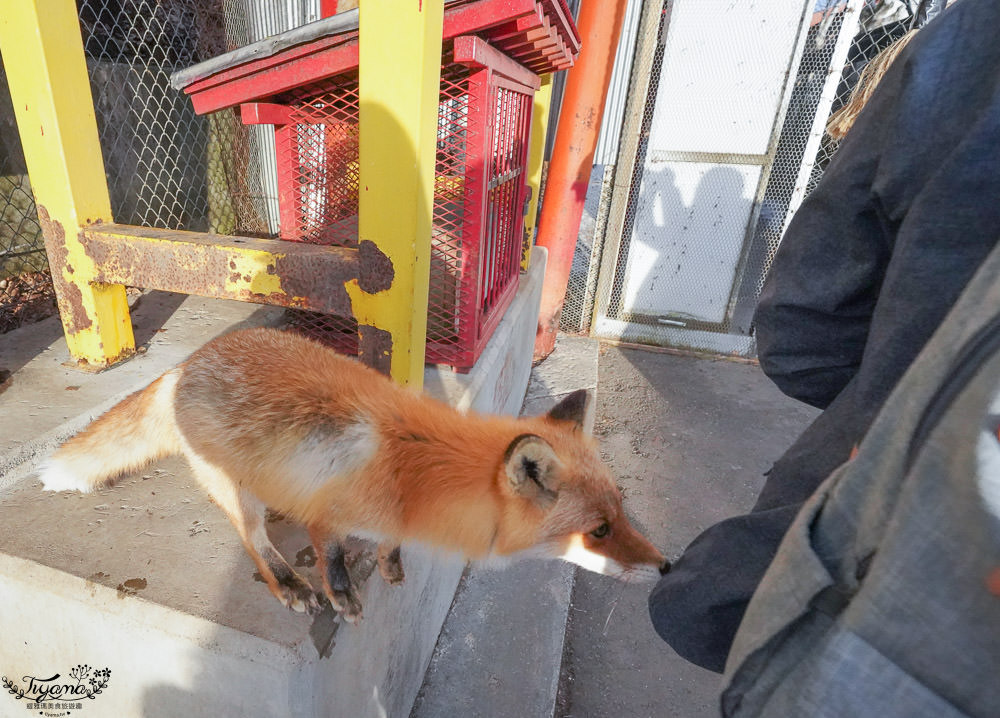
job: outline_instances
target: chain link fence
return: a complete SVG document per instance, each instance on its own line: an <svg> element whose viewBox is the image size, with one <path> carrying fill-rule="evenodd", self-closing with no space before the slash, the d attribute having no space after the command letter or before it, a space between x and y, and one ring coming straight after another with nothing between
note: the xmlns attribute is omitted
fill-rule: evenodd
<svg viewBox="0 0 1000 718"><path fill-rule="evenodd" d="M253 236L273 236L278 228L277 189L273 168L273 135L268 127L244 127L235 109L197 116L186 96L169 87L170 73L273 34L319 18L319 0L291 0L281 3L259 3L255 0L77 0L80 22L113 216L118 223ZM0 79L0 332L56 311L42 238L4 75ZM49 311L33 306L40 300Z"/></svg>
<svg viewBox="0 0 1000 718"><path fill-rule="evenodd" d="M35 205L25 164L4 71L0 65L0 334L23 324L55 313L55 301Z"/></svg>
<svg viewBox="0 0 1000 718"><path fill-rule="evenodd" d="M741 264L723 322L712 324L686 321L684 346L716 352L713 333L729 336L730 340L717 346L737 347L737 353L752 352L752 318L764 279L787 224L800 202L815 186L838 146L823 130L829 116L847 102L865 64L915 25L933 16L921 3L898 0L818 0L809 18L806 38L793 75L787 107L773 144L773 160L761 176L740 260ZM647 22L640 30L630 91L632 105L622 121L623 144L615 165L599 169L592 178L588 200L593 200L590 225L583 227L576 249L560 327L567 332L590 332L595 298L607 291L608 316L624 321L636 321L621 312L622 298L628 288L628 271L643 271L629 255L631 235L640 201L639 193L654 102L664 61L665 32L669 32L669 3L653 0L645 14L657 16L658 23ZM657 343L675 344L677 329L666 325L649 329L648 336ZM714 203L731 203L740 199L722 187L710 197ZM715 281L707 264L705 282ZM625 220L615 223L616 208ZM635 137L634 146L628 147L628 137ZM612 263L612 272L602 271L608 263ZM706 173L699 184L699 194L705 183Z"/></svg>
<svg viewBox="0 0 1000 718"><path fill-rule="evenodd" d="M169 87L169 74L251 41L245 4L231 0L83 0L79 3L81 25L114 219L127 224L223 233L257 235L269 233L268 217L253 132L242 124L235 110L229 110L202 117L195 114L187 97Z"/></svg>

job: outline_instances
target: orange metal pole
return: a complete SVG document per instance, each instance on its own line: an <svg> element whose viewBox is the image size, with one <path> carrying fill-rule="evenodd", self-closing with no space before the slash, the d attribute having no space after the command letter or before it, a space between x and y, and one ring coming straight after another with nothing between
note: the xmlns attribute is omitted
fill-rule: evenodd
<svg viewBox="0 0 1000 718"><path fill-rule="evenodd" d="M582 0L577 23L582 42L579 58L569 71L543 200L537 244L549 250L534 352L535 360L544 359L553 350L584 205L617 45L626 10L626 0Z"/></svg>

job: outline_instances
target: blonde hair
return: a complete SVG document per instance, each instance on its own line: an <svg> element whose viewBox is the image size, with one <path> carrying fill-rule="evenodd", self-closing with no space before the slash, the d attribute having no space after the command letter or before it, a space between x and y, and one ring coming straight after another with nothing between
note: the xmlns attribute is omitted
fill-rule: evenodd
<svg viewBox="0 0 1000 718"><path fill-rule="evenodd" d="M866 104L877 86L896 57L913 37L917 33L917 29L912 29L880 52L864 67L847 103L830 116L826 126L826 133L839 142L844 137L853 125L858 115Z"/></svg>

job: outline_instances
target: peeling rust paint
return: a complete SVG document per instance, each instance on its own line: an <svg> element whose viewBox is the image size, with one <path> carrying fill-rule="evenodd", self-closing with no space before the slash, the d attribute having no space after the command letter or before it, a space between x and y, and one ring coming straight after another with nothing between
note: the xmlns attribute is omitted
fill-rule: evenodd
<svg viewBox="0 0 1000 718"><path fill-rule="evenodd" d="M388 290L391 286L394 279L394 267L391 259L379 249L375 243L369 240L361 240L358 247L359 253L358 285L366 293L373 294Z"/></svg>
<svg viewBox="0 0 1000 718"><path fill-rule="evenodd" d="M363 363L388 376L390 376L392 352L392 336L390 332L370 325L359 325L358 329L359 337L359 357Z"/></svg>
<svg viewBox="0 0 1000 718"><path fill-rule="evenodd" d="M313 309L319 304L326 306L329 313L345 316L352 316L351 302L344 284L358 277L358 261L357 250L339 250L344 260L336 264L328 261L319 266L317 258L327 255L328 248L295 243L295 247L304 251L290 251L283 256L275 256L273 271L281 280L281 286L289 295L311 300L295 305Z"/></svg>
<svg viewBox="0 0 1000 718"><path fill-rule="evenodd" d="M74 270L69 264L65 232L61 223L51 219L46 207L40 203L37 207L38 220L43 232L47 254L52 272L53 284L56 292L58 308L66 331L72 334L91 328L94 324L84 305L83 295L79 286L66 280L62 269L66 267L71 274Z"/></svg>
<svg viewBox="0 0 1000 718"><path fill-rule="evenodd" d="M91 257L99 269L102 281L175 291L190 294L205 294L206 285L223 282L229 275L228 266L229 257L217 253L205 252L205 248L179 245L168 248L129 242L115 242L98 239L91 235L86 235L80 239L87 255Z"/></svg>
<svg viewBox="0 0 1000 718"><path fill-rule="evenodd" d="M177 292L306 309L334 314L350 315L350 302L344 284L357 278L358 251L295 243L106 224L103 228L88 228L81 240L87 255L98 265L98 280Z"/></svg>
<svg viewBox="0 0 1000 718"><path fill-rule="evenodd" d="M100 373L111 368L117 364L135 356L138 352L133 348L129 347L123 349L113 356L108 357L97 363L91 363L86 358L72 359L62 365L64 366L93 374Z"/></svg>

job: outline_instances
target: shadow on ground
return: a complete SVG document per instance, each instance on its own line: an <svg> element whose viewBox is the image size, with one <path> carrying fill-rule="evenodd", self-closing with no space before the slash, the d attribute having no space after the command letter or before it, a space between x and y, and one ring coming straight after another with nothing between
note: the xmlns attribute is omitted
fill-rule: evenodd
<svg viewBox="0 0 1000 718"><path fill-rule="evenodd" d="M29 362L63 337L63 330L58 314L34 323L24 325L5 334L0 339L0 368L14 374ZM148 291L131 303L130 311L136 347L143 347L154 337L185 299L187 295L158 291Z"/></svg>

